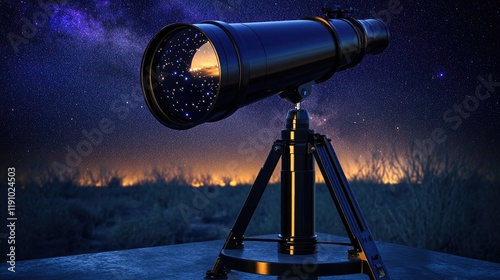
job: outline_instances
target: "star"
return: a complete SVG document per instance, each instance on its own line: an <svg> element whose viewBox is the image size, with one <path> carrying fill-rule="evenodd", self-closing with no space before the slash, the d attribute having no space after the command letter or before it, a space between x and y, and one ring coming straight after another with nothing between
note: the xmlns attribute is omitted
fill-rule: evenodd
<svg viewBox="0 0 500 280"><path fill-rule="evenodd" d="M2 145L12 153L11 159L29 164L32 158L15 157L28 145L39 145L40 149L32 150L33 158L49 158L43 151L55 150L55 159L64 162L68 146L74 147L83 139L80 131L96 129L102 119L109 119L115 128L89 156L84 158L83 165L107 166L118 171L134 157L144 158L135 168L140 171L146 169L145 164L153 162L172 162L185 165L197 172L201 170L217 174L224 172L210 164L198 164L200 155L211 161L226 161L237 155L255 154L254 158L265 157L265 151L246 150L243 142L264 130L279 132L290 104L269 92L270 97L239 109L229 118L200 126L182 133L162 127L146 108L139 77L139 71L144 51L152 37L164 26L177 22L197 23L207 20L221 20L231 23L263 22L299 19L309 15L321 16L321 5L302 1L276 10L275 3L282 7L282 2L257 0L250 10L242 1L109 1L100 1L66 2L55 7L44 26L37 25L37 35L22 41L17 54L10 45L2 65L9 71L4 71L2 103L11 111L1 123L6 127L1 131L11 131L12 141ZM474 6L470 1L460 0L448 7L437 5L422 9L417 5L407 4L399 14L380 13L391 18L388 28L396 35L384 52L376 56L366 55L356 67L336 73L328 80L314 86L313 92L303 104L313 117L312 128L330 136L337 135L342 145L357 152L373 141L395 134L402 135L408 131L407 139L390 139L402 147L416 140L423 140L436 128L448 123L443 118L446 110L481 86L474 77L495 72L497 63L494 59L500 44L496 38L498 10L487 4ZM168 48L161 50L163 65L157 71L163 96L162 100L187 120L203 117L220 99L217 93L219 78L210 74L228 70L202 63L212 51L204 34L191 29L176 37ZM478 157L485 166L487 161L497 166L500 152L494 145L484 143L500 137L495 127L500 126L498 113L489 107L498 108L498 101L491 99L482 103L472 118L464 119L460 131L447 131L448 140L441 148L465 147ZM4 30L22 36L24 17L33 23L33 17L44 11L36 2L18 1L6 14ZM369 4L361 3L354 8L361 13L353 17L370 17L370 11L387 10L387 1L380 0ZM189 51L199 51L201 59L193 64L193 53L181 51L186 44ZM251 160L246 168L260 168L260 162ZM477 138L474 147L467 146L474 135L485 135ZM275 115L284 117L270 124ZM266 85L273 85L275 81L267 80ZM266 40L273 40L279 37L268 36Z"/></svg>

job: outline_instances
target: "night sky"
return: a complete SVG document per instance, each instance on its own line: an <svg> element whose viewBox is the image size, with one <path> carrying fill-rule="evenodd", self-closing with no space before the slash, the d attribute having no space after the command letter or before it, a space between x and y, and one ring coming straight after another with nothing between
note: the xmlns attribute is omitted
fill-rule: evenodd
<svg viewBox="0 0 500 280"><path fill-rule="evenodd" d="M121 172L129 183L146 175L155 165L192 177L208 173L216 180L226 176L238 182L249 182L258 171L274 140L279 137L287 111L293 105L274 96L238 110L233 116L215 123L207 123L185 131L172 130L161 125L151 114L142 97L139 71L143 52L149 41L163 26L176 22L194 23L214 19L229 22L277 21L298 19L310 15L320 15L324 1L252 1L236 0L178 1L88 1L84 3L68 0L54 1L52 7L42 7L35 1L10 1L0 4L2 33L1 48L1 167L14 166L21 173L43 166L65 165L82 173L94 172L102 167ZM354 17L361 19L375 17L385 20L391 32L391 41L386 51L379 55L366 57L358 66L336 74L329 81L314 86L313 93L303 104L311 113L313 129L330 137L348 174L352 174L356 167L354 161L369 158L372 153L389 154L393 149L401 153L439 134L440 143L435 144L435 151L448 150L455 158L466 157L470 165L495 174L500 174L500 83L499 59L500 7L495 1L435 1L377 0L373 1L343 1L355 8ZM90 135L93 140L92 146L79 158L68 156Z"/></svg>

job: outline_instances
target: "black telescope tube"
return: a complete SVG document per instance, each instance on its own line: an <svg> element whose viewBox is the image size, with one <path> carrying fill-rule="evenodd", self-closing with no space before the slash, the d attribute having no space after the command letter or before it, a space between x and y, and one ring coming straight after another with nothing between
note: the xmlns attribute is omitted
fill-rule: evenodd
<svg viewBox="0 0 500 280"><path fill-rule="evenodd" d="M334 73L354 66L361 61L365 54L377 54L385 50L389 41L389 31L382 21L375 19L359 20L351 18L335 19L325 19L318 17L309 17L301 20L229 24L216 21L205 22L194 25L179 23L166 26L153 37L144 54L141 69L141 79L144 96L153 115L166 126L175 129L187 129L202 123L217 121L229 116L241 107L280 92L292 90L301 85L313 81L319 83L329 79Z"/></svg>

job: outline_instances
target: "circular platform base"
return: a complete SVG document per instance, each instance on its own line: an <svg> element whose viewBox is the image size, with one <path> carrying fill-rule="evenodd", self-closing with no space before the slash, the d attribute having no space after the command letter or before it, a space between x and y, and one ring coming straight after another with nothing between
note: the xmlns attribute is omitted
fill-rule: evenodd
<svg viewBox="0 0 500 280"><path fill-rule="evenodd" d="M270 242L245 241L245 248L241 249L225 249L220 253L221 260L226 268L251 273L266 275L273 275L286 277L311 277L335 275L358 274L363 273L364 262L360 260L349 260L347 256L348 246L333 245L327 244L318 244L318 251L316 254L304 255L287 255L278 253L276 243Z"/></svg>

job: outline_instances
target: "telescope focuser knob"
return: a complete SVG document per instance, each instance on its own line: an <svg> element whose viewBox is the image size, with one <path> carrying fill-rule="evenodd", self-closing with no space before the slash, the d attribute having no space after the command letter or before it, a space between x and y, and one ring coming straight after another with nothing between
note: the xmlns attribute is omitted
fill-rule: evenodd
<svg viewBox="0 0 500 280"><path fill-rule="evenodd" d="M322 11L325 15L326 19L339 19L348 17L352 14L353 10L353 8L352 7L347 5L336 4L331 7L326 6L322 8Z"/></svg>

